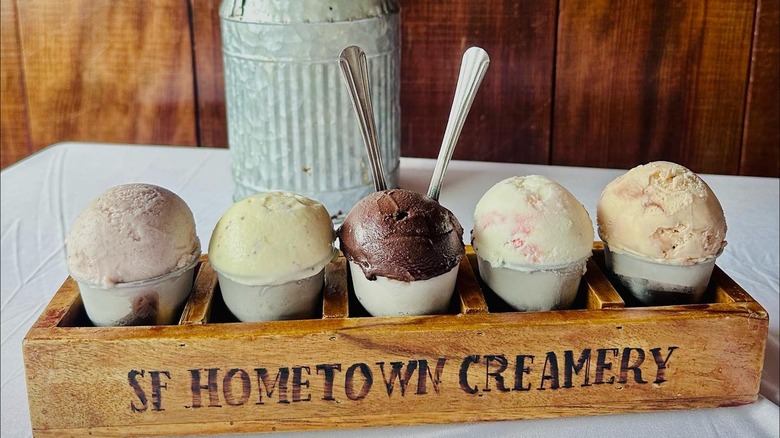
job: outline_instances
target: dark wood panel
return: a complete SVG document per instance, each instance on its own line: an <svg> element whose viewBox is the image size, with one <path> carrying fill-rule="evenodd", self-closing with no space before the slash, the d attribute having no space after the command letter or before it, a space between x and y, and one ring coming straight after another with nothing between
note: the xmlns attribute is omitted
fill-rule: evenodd
<svg viewBox="0 0 780 438"><path fill-rule="evenodd" d="M21 54L21 49L18 37L18 16L15 0L0 0L0 109L0 168L4 168L32 153L33 149L31 144L24 92L24 85Z"/></svg>
<svg viewBox="0 0 780 438"><path fill-rule="evenodd" d="M740 174L749 175L780 177L780 0L758 0L748 94L741 159Z"/></svg>
<svg viewBox="0 0 780 438"><path fill-rule="evenodd" d="M491 63L466 123L454 156L459 159L512 162L545 163L549 161L550 124L555 32L555 0L465 2L402 1L402 78L401 99L402 121L402 155L414 157L436 157L442 140L454 92L462 54L469 46L478 45L490 54Z"/></svg>
<svg viewBox="0 0 780 438"><path fill-rule="evenodd" d="M220 0L189 0L192 13L193 49L195 65L197 95L199 146L208 146L227 147L227 130L223 65L221 42L219 10Z"/></svg>
<svg viewBox="0 0 780 438"><path fill-rule="evenodd" d="M28 0L19 3L20 25L33 146L37 148L59 141L70 140L189 145L196 145L193 68L187 4L181 0L167 0L152 2L138 2L134 0L100 1L66 0L55 3L45 0Z"/></svg>
<svg viewBox="0 0 780 438"><path fill-rule="evenodd" d="M739 170L743 113L754 6L752 1L725 0L680 2L671 0L610 2L605 0L560 0L553 139L553 164L615 167L624 168L652 160L664 159L679 162L698 172L736 174Z"/></svg>
<svg viewBox="0 0 780 438"><path fill-rule="evenodd" d="M555 7L553 1L525 2L521 6L508 1L484 5L413 2L402 2L402 153L406 156L436 158L448 116L463 50L472 45L480 45L491 54L491 65L466 125L455 158L483 160L546 163L549 158L549 140L554 39ZM225 146L227 141L224 104L224 86L217 0L192 0L201 146Z"/></svg>
<svg viewBox="0 0 780 438"><path fill-rule="evenodd" d="M460 159L594 166L625 167L657 159L675 160L699 172L780 176L780 127L778 103L778 0L698 0L686 3L667 0L621 2L560 0L536 1L442 2L402 0L402 152L404 156L435 157L443 135L462 53L469 45L483 46L491 56L491 64L454 156ZM227 142L218 7L221 0L165 0L157 2L67 0L54 6L44 0L2 0L2 126L0 140L3 167L53 142L70 140L226 146Z"/></svg>

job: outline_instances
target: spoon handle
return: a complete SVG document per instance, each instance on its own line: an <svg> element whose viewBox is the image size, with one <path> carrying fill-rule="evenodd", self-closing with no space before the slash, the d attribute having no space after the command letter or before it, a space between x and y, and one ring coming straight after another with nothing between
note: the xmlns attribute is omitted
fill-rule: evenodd
<svg viewBox="0 0 780 438"><path fill-rule="evenodd" d="M445 171L451 159L460 134L478 89L489 65L489 56L481 47L470 47L463 56L455 93L444 136L435 168L427 194L431 199L438 200Z"/></svg>
<svg viewBox="0 0 780 438"><path fill-rule="evenodd" d="M365 52L357 46L349 46L342 51L339 57L339 62L342 74L348 89L352 103L359 121L360 130L366 147L373 175L375 190L382 191L387 189L387 185L377 138L377 132L370 93L367 65Z"/></svg>

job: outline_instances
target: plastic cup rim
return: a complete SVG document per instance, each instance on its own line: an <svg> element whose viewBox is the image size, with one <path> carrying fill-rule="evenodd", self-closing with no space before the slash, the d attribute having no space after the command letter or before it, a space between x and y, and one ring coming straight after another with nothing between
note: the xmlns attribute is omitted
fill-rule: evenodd
<svg viewBox="0 0 780 438"><path fill-rule="evenodd" d="M184 266L176 269L170 272L146 279L117 283L110 287L106 287L87 281L81 279L71 273L70 276L80 283L84 283L92 288L97 289L111 290L116 289L127 289L140 287L160 283L167 280L178 277L194 267L200 260L200 253L198 253L191 262Z"/></svg>
<svg viewBox="0 0 780 438"><path fill-rule="evenodd" d="M705 258L691 263L672 263L674 262L666 263L662 262L657 259L646 257L626 251L616 250L610 248L607 242L604 242L604 248L612 254L616 254L628 257L637 261L663 266L693 266L710 264L715 262L718 257L724 252L724 248L720 249L717 254Z"/></svg>
<svg viewBox="0 0 780 438"><path fill-rule="evenodd" d="M567 264L547 265L510 265L494 266L492 262L478 255L476 256L484 262L489 264L492 269L505 269L514 271L527 273L540 272L553 272L557 273L564 272L574 272L582 269L582 268L592 256L591 254L584 258Z"/></svg>

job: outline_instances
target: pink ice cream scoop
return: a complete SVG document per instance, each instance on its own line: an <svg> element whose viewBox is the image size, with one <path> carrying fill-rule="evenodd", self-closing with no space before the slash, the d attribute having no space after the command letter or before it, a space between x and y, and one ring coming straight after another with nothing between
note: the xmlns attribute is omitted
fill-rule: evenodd
<svg viewBox="0 0 780 438"><path fill-rule="evenodd" d="M189 265L199 257L201 249L191 210L179 196L164 188L148 184L126 184L110 188L89 204L76 220L66 240L68 267L73 278L106 288L119 284L157 277Z"/></svg>

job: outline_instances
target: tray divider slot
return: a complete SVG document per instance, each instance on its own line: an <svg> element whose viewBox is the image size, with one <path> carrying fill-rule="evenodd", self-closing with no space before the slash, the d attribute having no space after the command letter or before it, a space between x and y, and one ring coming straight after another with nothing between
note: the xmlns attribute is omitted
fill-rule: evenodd
<svg viewBox="0 0 780 438"><path fill-rule="evenodd" d="M335 261L327 265L325 269L325 282L323 291L322 314L323 319L343 318L347 318L349 314L349 304L347 270L347 265L345 257L341 256Z"/></svg>
<svg viewBox="0 0 780 438"><path fill-rule="evenodd" d="M202 258L197 273L190 296L186 303L179 321L179 325L198 325L208 323L211 316L211 312L214 296L218 282L218 278L216 272L205 258Z"/></svg>
<svg viewBox="0 0 780 438"><path fill-rule="evenodd" d="M489 313L488 307L485 298L468 259L468 256L464 256L460 263L456 281L456 290L459 297L461 314L482 314Z"/></svg>
<svg viewBox="0 0 780 438"><path fill-rule="evenodd" d="M625 302L611 283L604 274L594 259L590 258L587 262L586 272L583 278L587 285L586 309L625 308Z"/></svg>

